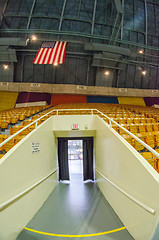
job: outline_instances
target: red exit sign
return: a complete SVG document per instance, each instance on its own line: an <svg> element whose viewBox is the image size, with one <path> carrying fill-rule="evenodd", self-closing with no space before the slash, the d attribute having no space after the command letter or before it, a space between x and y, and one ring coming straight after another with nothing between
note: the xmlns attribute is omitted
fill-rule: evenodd
<svg viewBox="0 0 159 240"><path fill-rule="evenodd" d="M78 130L79 128L79 124L72 124L72 130Z"/></svg>

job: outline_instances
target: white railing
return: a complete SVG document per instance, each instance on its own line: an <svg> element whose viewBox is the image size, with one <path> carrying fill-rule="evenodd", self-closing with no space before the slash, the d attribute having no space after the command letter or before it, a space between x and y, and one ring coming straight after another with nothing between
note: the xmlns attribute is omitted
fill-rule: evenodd
<svg viewBox="0 0 159 240"><path fill-rule="evenodd" d="M46 116L53 112L56 112L56 115L59 115L59 112L70 111L90 111L92 115L95 111L103 116L109 120L109 124L111 128L113 122L115 124L122 129L133 138L135 139L151 152L158 158L159 158L159 153L158 153L148 145L136 136L126 129L109 117L98 110L96 109L54 109L49 112L26 126L22 129L17 132L1 143L0 146L1 147L6 143L12 139L20 133L32 125L35 124L35 129L37 128L37 124L39 120L40 120ZM0 210L4 209L5 207L23 195L31 190L46 179L58 170L56 169L40 180L34 184L15 196L8 200L3 203L0 204ZM100 172L96 169L96 170L101 176L115 187L121 192L133 201L135 202L149 212L153 214L155 213L155 210L149 207L136 199L127 193L112 182L108 179Z"/></svg>
<svg viewBox="0 0 159 240"><path fill-rule="evenodd" d="M38 181L26 189L21 192L15 196L4 202L0 204L0 211L2 210L7 206L13 202L21 197L25 194L32 190L34 188L45 180L49 177L56 172L57 172L57 169L54 170Z"/></svg>
<svg viewBox="0 0 159 240"><path fill-rule="evenodd" d="M150 213L153 214L155 213L155 210L151 208L135 198L135 197L132 196L122 189L107 178L97 169L95 167L95 169L97 172L98 173L107 181L117 189L123 194L137 204L141 207L143 208Z"/></svg>
<svg viewBox="0 0 159 240"><path fill-rule="evenodd" d="M140 139L135 135L128 130L123 127L112 119L107 116L101 112L97 110L97 111L109 120L109 123L111 127L112 123L116 124L118 127L122 129L133 138L139 142L141 144L147 149L151 152L158 158L159 158L159 153L157 152L147 144Z"/></svg>
<svg viewBox="0 0 159 240"><path fill-rule="evenodd" d="M158 158L159 158L159 153L157 152L152 148L140 139L135 135L126 129L116 122L111 118L110 118L97 109L54 109L52 110L46 114L39 118L33 122L29 124L14 134L12 135L1 143L0 146L1 147L6 143L12 139L20 133L32 125L35 124L35 129L37 129L37 125L38 121L45 117L46 116L53 112L56 112L56 115L59 115L60 112L69 111L90 111L92 115L97 115L93 113L95 112L94 111L98 112L100 114L104 117L108 119L110 127L112 127L112 123L116 124L118 127L122 129L129 135L141 144L152 153Z"/></svg>

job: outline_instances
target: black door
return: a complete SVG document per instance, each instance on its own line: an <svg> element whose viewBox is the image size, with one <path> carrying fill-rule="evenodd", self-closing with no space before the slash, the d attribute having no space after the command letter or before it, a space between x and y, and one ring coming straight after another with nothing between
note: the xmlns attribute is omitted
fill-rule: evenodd
<svg viewBox="0 0 159 240"><path fill-rule="evenodd" d="M90 180L94 180L93 162L93 137L86 137L88 138L83 138L83 169L84 181L90 179Z"/></svg>
<svg viewBox="0 0 159 240"><path fill-rule="evenodd" d="M69 175L68 158L68 139L66 138L58 138L58 155L59 171L59 180L69 180Z"/></svg>

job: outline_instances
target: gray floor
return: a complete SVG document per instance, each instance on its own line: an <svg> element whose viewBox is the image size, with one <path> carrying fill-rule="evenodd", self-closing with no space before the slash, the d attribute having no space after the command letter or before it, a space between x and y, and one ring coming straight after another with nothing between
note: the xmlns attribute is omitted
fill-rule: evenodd
<svg viewBox="0 0 159 240"><path fill-rule="evenodd" d="M89 234L94 233L103 232L123 227L123 224L105 199L101 192L95 183L90 181L84 182L83 183L81 174L77 173L71 174L71 182L60 182L56 187L42 207L28 224L27 227L33 229L40 231L52 233L69 234ZM41 235L36 233L29 232L24 229L18 237L17 240L54 240L56 239L61 240L68 239L107 240L133 240L134 238L125 230L107 235L95 237L79 238L65 238Z"/></svg>

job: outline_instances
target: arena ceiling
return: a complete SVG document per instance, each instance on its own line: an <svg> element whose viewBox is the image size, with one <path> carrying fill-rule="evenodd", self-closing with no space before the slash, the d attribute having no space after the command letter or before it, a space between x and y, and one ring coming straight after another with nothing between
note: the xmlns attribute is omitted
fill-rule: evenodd
<svg viewBox="0 0 159 240"><path fill-rule="evenodd" d="M159 0L75 0L0 0L0 7L1 16L0 23L0 62L1 66L0 81L28 82L62 84L72 84L92 86L98 86L128 88L153 89L159 89ZM51 65L34 65L32 62L43 41L51 41L54 40L68 41L65 63L56 67ZM5 72L2 68L4 64L9 64L9 69ZM37 41L31 41L32 34L37 36ZM109 71L109 75L104 73ZM29 37L30 41L26 42Z"/></svg>

